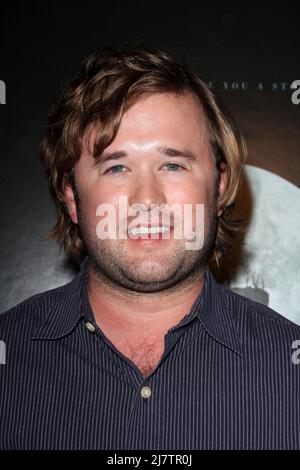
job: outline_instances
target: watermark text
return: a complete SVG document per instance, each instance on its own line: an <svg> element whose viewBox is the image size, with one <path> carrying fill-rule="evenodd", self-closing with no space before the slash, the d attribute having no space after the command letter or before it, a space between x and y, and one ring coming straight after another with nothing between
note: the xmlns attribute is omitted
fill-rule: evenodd
<svg viewBox="0 0 300 470"><path fill-rule="evenodd" d="M0 80L0 104L6 104L6 85L4 81L2 80Z"/></svg>
<svg viewBox="0 0 300 470"><path fill-rule="evenodd" d="M4 341L2 340L0 340L0 366L2 363L2 365L6 364L6 345Z"/></svg>

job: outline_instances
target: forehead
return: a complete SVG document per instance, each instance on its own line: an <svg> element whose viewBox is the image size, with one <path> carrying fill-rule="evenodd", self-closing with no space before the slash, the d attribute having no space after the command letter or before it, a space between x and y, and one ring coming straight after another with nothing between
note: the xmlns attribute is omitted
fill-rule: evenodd
<svg viewBox="0 0 300 470"><path fill-rule="evenodd" d="M202 133L207 132L207 127L206 120L203 108L197 97L190 92L186 92L181 94L169 93L155 93L143 95L130 106L123 115L119 131L122 132L122 129L135 128L142 132L146 132L153 129L157 131L160 127L164 130L175 128L177 133L179 127L183 127L186 133L189 128L191 132L197 131Z"/></svg>
<svg viewBox="0 0 300 470"><path fill-rule="evenodd" d="M190 92L186 92L181 94L169 93L157 93L145 94L141 96L132 104L126 110L121 119L119 128L115 138L108 148L114 148L134 140L137 145L151 145L155 140L164 144L173 143L181 144L196 151L205 146L209 146L210 137L209 128L203 107L196 96ZM86 135L85 142L92 146L102 133L104 129L97 125Z"/></svg>

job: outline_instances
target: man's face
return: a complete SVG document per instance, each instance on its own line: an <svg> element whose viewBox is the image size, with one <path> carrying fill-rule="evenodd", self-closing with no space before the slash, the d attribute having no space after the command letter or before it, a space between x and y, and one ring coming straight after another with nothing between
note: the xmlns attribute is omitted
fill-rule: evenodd
<svg viewBox="0 0 300 470"><path fill-rule="evenodd" d="M81 157L75 167L75 181L79 199L75 200L73 188L67 184L65 196L70 215L74 223L78 223L94 269L99 278L115 285L138 292L159 292L200 275L207 261L215 236L218 211L216 200L219 193L225 189L226 171L222 172L218 181L215 161L209 140L209 134L202 109L195 97L190 94L179 95L163 93L142 96L124 115L116 138L105 150L99 161L95 162L87 145L83 145ZM164 235L134 235L126 230L136 226L137 219L128 213L128 207L140 208L137 214L143 219L142 226L163 226L162 218L151 224L151 214L160 207L174 207L173 203L182 208L183 215L185 206L190 205L192 211L183 223L194 231L197 225L196 204L204 204L204 245L199 249L187 249L186 238L174 239L174 226L178 223L179 212L171 214L168 233ZM116 217L117 239L99 239L99 207L103 204L109 204L115 211ZM127 213L122 212L119 205L121 195L127 202ZM92 142L95 135L95 128L90 137Z"/></svg>

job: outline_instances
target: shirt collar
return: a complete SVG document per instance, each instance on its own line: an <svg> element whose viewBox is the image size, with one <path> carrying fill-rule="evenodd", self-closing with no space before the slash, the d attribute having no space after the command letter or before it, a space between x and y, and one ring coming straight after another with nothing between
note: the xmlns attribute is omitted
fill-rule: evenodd
<svg viewBox="0 0 300 470"><path fill-rule="evenodd" d="M214 278L208 267L205 272L203 289L195 301L188 314L183 318L179 324L174 327L169 331L184 327L196 318L200 321L207 333L216 341L240 355L243 356L238 332L228 302L228 293L227 289L217 283ZM88 299L87 288L89 260L87 256L83 262L80 271L70 283L58 289L58 297L54 305L46 318L33 334L32 339L59 339L71 333L75 328L81 319L84 318L89 321L95 322L93 313Z"/></svg>
<svg viewBox="0 0 300 470"><path fill-rule="evenodd" d="M91 320L90 310L91 310L87 295L88 265L88 257L86 257L83 262L80 271L71 282L60 288L56 289L57 293L57 297L55 302L49 313L45 319L35 331L31 339L59 339L71 333L75 328L84 315L87 319Z"/></svg>
<svg viewBox="0 0 300 470"><path fill-rule="evenodd" d="M206 268L204 276L204 281L202 290L196 299L189 312L180 322L179 324L169 330L170 333L186 326L197 319L199 320L207 333L216 341L243 357L240 338L233 316L232 307L230 308L228 300L228 289L217 283L210 270Z"/></svg>
<svg viewBox="0 0 300 470"><path fill-rule="evenodd" d="M206 269L204 286L200 298L202 295L202 305L197 310L197 315L207 333L217 341L241 356L244 357L241 339L234 317L234 302L230 302L230 291L225 287L217 283L209 269Z"/></svg>

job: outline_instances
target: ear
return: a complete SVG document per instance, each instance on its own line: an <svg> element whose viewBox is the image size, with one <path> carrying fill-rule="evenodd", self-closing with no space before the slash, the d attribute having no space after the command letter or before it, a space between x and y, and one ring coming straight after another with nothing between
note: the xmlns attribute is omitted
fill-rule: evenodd
<svg viewBox="0 0 300 470"><path fill-rule="evenodd" d="M228 175L227 166L225 162L221 162L220 166L219 175L219 198L223 196L224 192L226 191L228 179ZM223 208L218 208L218 212L217 213L219 217L222 214L223 210Z"/></svg>
<svg viewBox="0 0 300 470"><path fill-rule="evenodd" d="M73 223L78 224L77 210L74 192L71 184L69 180L69 174L65 172L63 180L64 196L65 203L70 217L73 222Z"/></svg>

